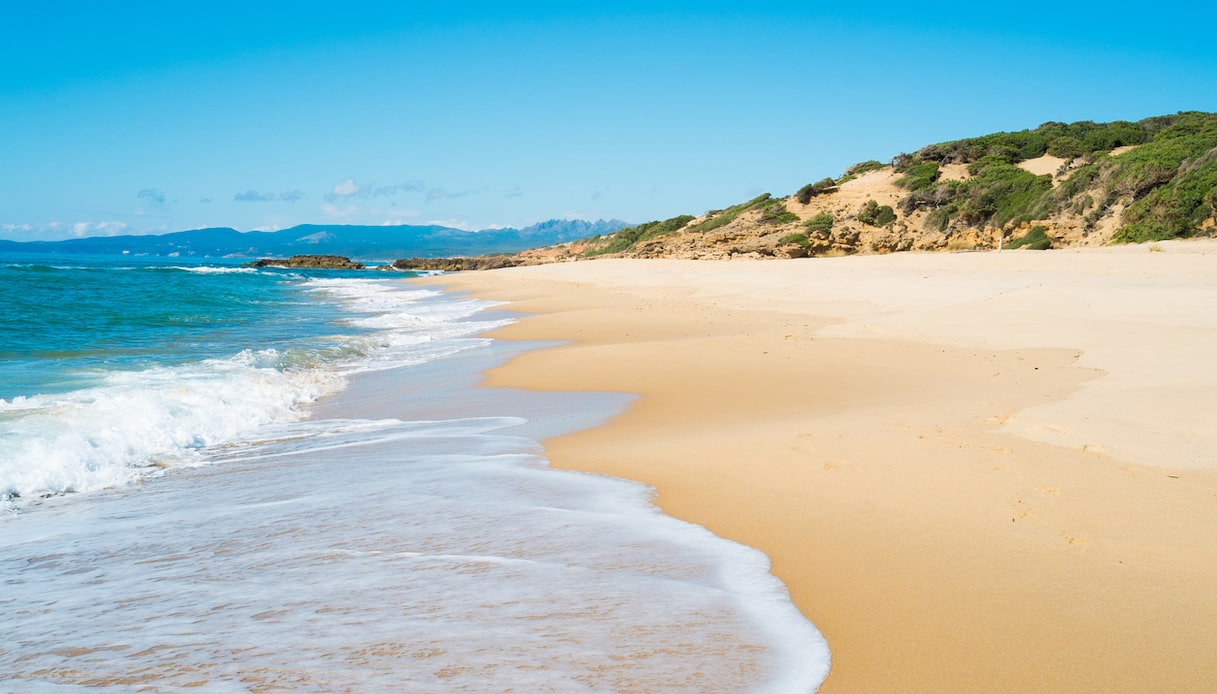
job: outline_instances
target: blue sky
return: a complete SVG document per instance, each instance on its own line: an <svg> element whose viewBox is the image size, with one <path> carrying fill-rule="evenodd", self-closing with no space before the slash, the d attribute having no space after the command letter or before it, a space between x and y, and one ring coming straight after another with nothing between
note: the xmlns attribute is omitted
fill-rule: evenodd
<svg viewBox="0 0 1217 694"><path fill-rule="evenodd" d="M590 8L558 3L462 3L456 6L405 3L59 2L0 4L0 238L26 240L123 233L157 233L210 226L273 230L301 223L442 223L469 229L523 225L558 217L644 221L724 207L765 191L782 195L867 158L884 160L929 143L1055 121L1136 119L1184 110L1217 111L1217 50L1212 47L1217 9L1168 10L1148 4L1023 2L1014 9L975 3L772 3L745 9L742 3L604 3Z"/></svg>

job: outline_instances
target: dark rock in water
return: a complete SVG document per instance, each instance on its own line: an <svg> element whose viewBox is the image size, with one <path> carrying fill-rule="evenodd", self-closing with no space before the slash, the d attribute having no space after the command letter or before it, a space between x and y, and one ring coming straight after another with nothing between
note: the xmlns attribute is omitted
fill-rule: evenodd
<svg viewBox="0 0 1217 694"><path fill-rule="evenodd" d="M355 262L346 257L331 255L296 255L286 259L261 259L247 264L248 267L276 267L326 269L340 269L361 270L366 267L361 263Z"/></svg>
<svg viewBox="0 0 1217 694"><path fill-rule="evenodd" d="M490 256L438 258L420 258L398 259L392 264L396 269L403 270L446 271L489 270L516 266L520 264L520 260L514 256L504 255L488 255Z"/></svg>

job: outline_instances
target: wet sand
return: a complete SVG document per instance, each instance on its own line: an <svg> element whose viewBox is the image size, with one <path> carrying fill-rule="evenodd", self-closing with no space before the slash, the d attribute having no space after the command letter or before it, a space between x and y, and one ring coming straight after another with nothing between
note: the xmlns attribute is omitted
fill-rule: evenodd
<svg viewBox="0 0 1217 694"><path fill-rule="evenodd" d="M570 341L562 346L522 354L488 374L487 384L545 390L615 391L642 395L627 411L603 427L549 440L546 455L556 467L607 473L655 485L662 510L765 552L799 608L825 634L834 662L822 692L1210 692L1217 681L1217 353L1217 243L1200 241L1074 251L896 255L786 261L723 262L607 260L444 276L419 280L511 303L510 308L533 315L494 334L505 339Z"/></svg>

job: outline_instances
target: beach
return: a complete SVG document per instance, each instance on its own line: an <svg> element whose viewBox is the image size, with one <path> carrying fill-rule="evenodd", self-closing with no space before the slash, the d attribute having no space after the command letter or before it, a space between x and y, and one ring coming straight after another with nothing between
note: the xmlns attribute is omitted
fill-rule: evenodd
<svg viewBox="0 0 1217 694"><path fill-rule="evenodd" d="M495 340L479 335L517 320L491 303L408 285L396 276L207 264L171 265L100 256L65 265L54 258L3 259L0 283L19 299L3 303L0 322L35 324L9 341L4 370L23 379L0 378L0 632L0 691L47 694L91 687L123 692L404 691L432 692L541 691L788 692L813 690L828 674L828 651L822 637L792 603L763 553L657 511L645 484L549 468L538 442L595 426L626 410L630 394L482 389L481 374L543 343ZM59 321L50 294L73 308L71 322Z"/></svg>
<svg viewBox="0 0 1217 694"><path fill-rule="evenodd" d="M764 552L798 608L827 638L833 665L822 692L1211 692L1217 675L1217 477L1217 243L1205 241L1043 252L908 254L773 261L602 260L445 275L415 281L501 301L528 317L490 334L504 340L561 341L565 344L524 353L487 373L485 385L540 390L621 392L642 396L606 425L545 440L545 456L554 467L604 473L654 485L662 511Z"/></svg>

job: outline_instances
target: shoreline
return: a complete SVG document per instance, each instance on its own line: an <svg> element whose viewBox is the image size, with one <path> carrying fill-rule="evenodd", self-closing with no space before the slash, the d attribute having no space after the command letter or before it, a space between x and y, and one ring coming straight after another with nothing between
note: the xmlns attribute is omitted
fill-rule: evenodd
<svg viewBox="0 0 1217 694"><path fill-rule="evenodd" d="M1217 393L1217 372L1196 357L1217 347L1212 278L1217 270L1217 243L1185 241L1151 254L1143 247L1037 253L901 255L791 261L597 261L415 279L501 301L530 316L491 335L507 340L562 340L570 344L523 354L487 374L486 384L541 390L616 391L641 395L624 413L601 427L548 440L546 455L554 467L600 472L651 484L662 511L767 553L796 605L827 638L834 665L821 691L1201 691L1217 678L1217 599L1210 588L1217 579L1217 450L1201 407Z"/></svg>

